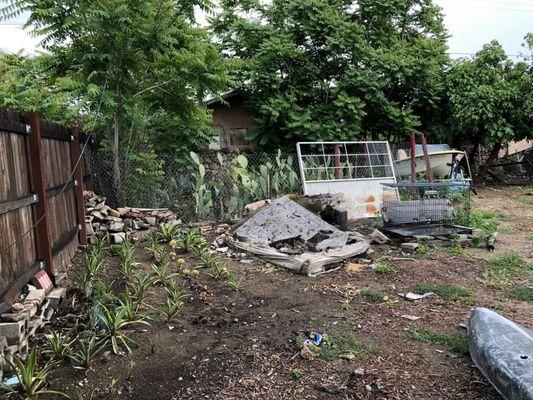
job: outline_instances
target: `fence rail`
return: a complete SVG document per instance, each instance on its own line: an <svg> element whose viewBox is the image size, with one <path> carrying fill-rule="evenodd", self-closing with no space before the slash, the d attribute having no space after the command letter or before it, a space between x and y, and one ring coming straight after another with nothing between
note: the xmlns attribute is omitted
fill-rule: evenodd
<svg viewBox="0 0 533 400"><path fill-rule="evenodd" d="M83 162L79 163L80 153L80 137L87 139L86 135L80 135L76 128L69 128L42 120L37 113L22 114L0 107L0 312L7 308L24 284L43 269L53 280L60 266L69 261L79 244L86 243L83 203L83 179L86 169Z"/></svg>

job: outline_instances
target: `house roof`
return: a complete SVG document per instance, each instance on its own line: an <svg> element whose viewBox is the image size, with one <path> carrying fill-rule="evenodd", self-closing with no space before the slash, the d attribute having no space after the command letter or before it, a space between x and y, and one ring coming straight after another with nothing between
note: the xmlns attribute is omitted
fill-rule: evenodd
<svg viewBox="0 0 533 400"><path fill-rule="evenodd" d="M216 104L220 104L235 97L243 95L243 93L242 89L234 89L232 90L215 97L211 97L204 101L204 104L207 106L215 105Z"/></svg>

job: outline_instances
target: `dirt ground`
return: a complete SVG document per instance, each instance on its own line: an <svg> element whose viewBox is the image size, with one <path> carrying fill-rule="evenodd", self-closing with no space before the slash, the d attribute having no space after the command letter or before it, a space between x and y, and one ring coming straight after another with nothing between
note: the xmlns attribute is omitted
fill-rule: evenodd
<svg viewBox="0 0 533 400"><path fill-rule="evenodd" d="M198 282L207 286L208 297L200 299L197 286L185 286L193 294L175 322L165 323L160 316L154 316L150 326L139 326L130 333L137 345L131 355L117 356L106 353L89 372L74 370L67 362L55 372L50 386L74 396L78 393L86 394L94 387L96 399L408 399L499 399L497 393L476 369L470 358L442 345L413 339L407 333L425 328L450 336L465 335L458 324L466 323L474 306L489 307L532 329L533 309L530 303L506 298L507 289L490 287L482 282L487 250L469 248L466 255L435 251L413 260L387 260L394 273L376 274L364 263L358 271L348 272L345 268L318 278L299 276L255 260L250 266L233 259L230 264L231 274L244 277L243 289L236 293L223 281L217 281L201 270ZM514 248L529 261L533 261L533 207L531 203L533 188L479 189L475 201L478 207L499 213L504 230L498 238L496 253ZM434 295L417 302L407 301L401 296L420 283L458 285L472 290L472 298L453 301ZM326 334L330 342L346 346L348 356L336 354L305 359L300 356L301 345L297 340L310 331ZM384 256L401 257L398 251L387 246L374 246L374 260ZM387 296L374 302L356 291L362 288L371 288ZM76 310L65 305L60 314L59 325L69 323ZM149 303L161 309L164 288L156 288ZM139 248L136 257L147 273L148 256ZM132 360L135 364L131 377L127 379L127 366ZM197 264L198 260L191 256L185 258L189 266ZM107 276L111 279L118 273L111 266ZM421 317L415 321L408 320L405 315ZM155 343L152 354L150 341Z"/></svg>

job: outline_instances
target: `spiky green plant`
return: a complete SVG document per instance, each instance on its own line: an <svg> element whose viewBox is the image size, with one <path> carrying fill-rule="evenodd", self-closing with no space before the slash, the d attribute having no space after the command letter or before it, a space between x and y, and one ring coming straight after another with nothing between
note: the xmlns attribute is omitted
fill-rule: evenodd
<svg viewBox="0 0 533 400"><path fill-rule="evenodd" d="M89 370L96 359L102 354L105 349L106 345L106 340L98 340L96 336L91 336L90 340L86 342L79 338L76 340L75 344L76 350L72 352L69 356L72 364L75 369L82 369Z"/></svg>
<svg viewBox="0 0 533 400"><path fill-rule="evenodd" d="M126 237L124 241L118 246L118 249L117 254L123 263L129 263L129 264L133 263L134 257L135 245L130 240L129 235L126 235Z"/></svg>
<svg viewBox="0 0 533 400"><path fill-rule="evenodd" d="M76 400L94 400L95 393L95 389L94 388L85 396L79 393L76 396Z"/></svg>
<svg viewBox="0 0 533 400"><path fill-rule="evenodd" d="M168 283L170 278L171 279L178 274L174 273L170 273L168 270L168 264L163 264L159 265L155 264L151 264L149 265L152 270L154 274L154 282L156 285L160 285L164 286Z"/></svg>
<svg viewBox="0 0 533 400"><path fill-rule="evenodd" d="M153 255L153 257L156 261L157 263L162 264L166 263L169 259L171 256L171 252L166 249L166 248L162 246L158 246Z"/></svg>
<svg viewBox="0 0 533 400"><path fill-rule="evenodd" d="M237 280L237 278L233 276L229 276L227 280L227 283L230 288L236 292L238 292L241 290L243 279L243 277L239 277Z"/></svg>
<svg viewBox="0 0 533 400"><path fill-rule="evenodd" d="M49 395L56 396L69 397L61 392L47 389L47 381L48 377L53 370L59 363L56 361L48 361L40 370L37 366L37 348L35 345L25 361L20 356L14 356L12 361L8 359L9 363L16 375L20 384L17 390L2 382L0 384L0 388L5 391L12 394L16 394L28 400L35 400L42 396Z"/></svg>
<svg viewBox="0 0 533 400"><path fill-rule="evenodd" d="M200 257L201 265L202 267L209 268L213 268L214 264L219 260L216 254L212 253L208 251L205 251Z"/></svg>
<svg viewBox="0 0 533 400"><path fill-rule="evenodd" d="M182 301L174 299L172 296L168 296L170 297L167 297L163 306L163 310L161 312L162 316L164 316L167 322L169 322L176 317L179 312L183 306L184 303Z"/></svg>
<svg viewBox="0 0 533 400"><path fill-rule="evenodd" d="M128 283L132 291L132 294L136 301L141 308L143 306L149 294L151 289L154 285L154 278L150 276L144 275L144 276L137 273L135 275L135 279Z"/></svg>
<svg viewBox="0 0 533 400"><path fill-rule="evenodd" d="M129 281L135 276L135 273L137 269L137 264L130 261L124 261L122 264L120 272L124 280Z"/></svg>
<svg viewBox="0 0 533 400"><path fill-rule="evenodd" d="M165 288L170 298L175 301L183 301L188 295L188 293L184 291L180 285L174 280L169 280L165 286Z"/></svg>
<svg viewBox="0 0 533 400"><path fill-rule="evenodd" d="M118 300L119 306L125 310L125 318L129 321L133 321L141 319L145 320L149 319L146 313L142 311L141 306L138 300L133 297L132 296L129 290L127 290L119 296Z"/></svg>
<svg viewBox="0 0 533 400"><path fill-rule="evenodd" d="M60 361L68 357L72 349L72 345L75 340L70 337L72 332L75 327L73 327L69 332L65 334L59 333L55 330L51 330L47 333L44 334L48 344L47 348L43 350L43 353L56 360L56 361Z"/></svg>
<svg viewBox="0 0 533 400"><path fill-rule="evenodd" d="M189 229L183 236L178 239L178 243L180 247L184 248L188 252L195 250L204 249L206 242L202 235L198 231L193 229Z"/></svg>
<svg viewBox="0 0 533 400"><path fill-rule="evenodd" d="M105 332L106 337L111 343L113 353L118 354L122 353L120 346L121 344L130 354L131 352L130 344L135 343L131 338L127 336L124 330L131 325L138 324L150 325L149 322L144 319L128 320L126 316L127 310L120 306L110 310L104 305L99 305L101 311L98 315L100 322L100 326Z"/></svg>
<svg viewBox="0 0 533 400"><path fill-rule="evenodd" d="M229 272L228 271L227 263L223 261L219 260L214 263L214 264L212 268L212 272L209 275L213 277L214 279L219 280L223 279L227 276Z"/></svg>
<svg viewBox="0 0 533 400"><path fill-rule="evenodd" d="M81 293L82 296L86 298L90 298L92 293L93 285L93 276L90 271L86 268L82 268L80 271L76 271L74 277L75 282L78 289Z"/></svg>
<svg viewBox="0 0 533 400"><path fill-rule="evenodd" d="M179 226L174 224L161 224L159 226L156 234L159 241L161 241L167 243L178 238L180 232L179 231Z"/></svg>

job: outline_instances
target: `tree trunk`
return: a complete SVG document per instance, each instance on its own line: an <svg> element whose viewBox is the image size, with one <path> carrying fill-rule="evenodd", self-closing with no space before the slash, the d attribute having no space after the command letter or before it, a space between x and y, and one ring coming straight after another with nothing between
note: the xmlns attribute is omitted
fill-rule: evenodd
<svg viewBox="0 0 533 400"><path fill-rule="evenodd" d="M120 204L121 178L120 162L119 153L119 143L120 135L121 111L118 107L114 112L114 127L112 144L113 160L113 169L114 173L113 186L113 192L115 200L117 206L122 205Z"/></svg>
<svg viewBox="0 0 533 400"><path fill-rule="evenodd" d="M502 147L500 142L496 142L493 146L487 158L484 163L480 165L476 176L475 177L474 182L481 183L482 183L486 176L488 171L488 166L492 164L492 163L497 157Z"/></svg>

